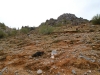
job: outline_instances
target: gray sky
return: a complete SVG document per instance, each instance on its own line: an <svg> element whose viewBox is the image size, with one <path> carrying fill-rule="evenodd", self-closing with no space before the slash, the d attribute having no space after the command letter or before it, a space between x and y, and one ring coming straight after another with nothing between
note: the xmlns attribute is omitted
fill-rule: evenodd
<svg viewBox="0 0 100 75"><path fill-rule="evenodd" d="M35 27L40 25L41 23L46 21L48 19L52 18L56 19L59 16L64 13L70 13L74 14L78 17L82 17L89 20L95 15L98 14L100 14L100 0L0 0L0 22L2 22L6 24L6 25L10 27L14 27L18 28L19 26L19 28L23 26L35 26Z"/></svg>

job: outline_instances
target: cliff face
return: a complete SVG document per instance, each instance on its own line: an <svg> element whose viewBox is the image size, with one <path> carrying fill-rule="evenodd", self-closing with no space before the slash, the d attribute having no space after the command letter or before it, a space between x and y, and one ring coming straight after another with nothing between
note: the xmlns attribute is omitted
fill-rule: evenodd
<svg viewBox="0 0 100 75"><path fill-rule="evenodd" d="M84 23L87 23L89 21L86 19L84 19L80 17L81 18L76 17L74 14L66 13L61 15L56 19L51 18L50 20L46 20L45 24L47 25L51 25L52 26L66 24L64 25L68 24L77 25Z"/></svg>

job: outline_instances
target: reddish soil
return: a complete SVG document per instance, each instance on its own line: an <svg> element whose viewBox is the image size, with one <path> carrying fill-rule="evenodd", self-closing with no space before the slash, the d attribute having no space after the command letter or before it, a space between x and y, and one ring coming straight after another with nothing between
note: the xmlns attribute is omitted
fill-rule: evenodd
<svg viewBox="0 0 100 75"><path fill-rule="evenodd" d="M75 28L80 27L80 31L82 32L67 31L69 32L65 31L60 33L56 32L49 35L45 35L33 34L32 33L30 37L24 36L18 36L16 39L15 37L4 39L1 40L1 45L3 48L3 50L1 50L0 57L0 70L2 71L3 68L7 67L7 72L5 71L4 70L3 75L14 75L18 72L19 75L37 75L37 71L40 69L43 71L41 75L79 75L100 75L100 30L100 26L95 26L95 28L98 28L93 32L89 32L88 33L89 29L94 29L89 25L82 27L81 29L81 26L74 26L72 27ZM36 57L31 57L36 51L43 51L46 52L42 55L44 56ZM51 53L54 49L55 50L57 51L57 55L54 56L54 59L51 58ZM74 69L75 73L71 71L73 71ZM66 27L65 29L67 29Z"/></svg>

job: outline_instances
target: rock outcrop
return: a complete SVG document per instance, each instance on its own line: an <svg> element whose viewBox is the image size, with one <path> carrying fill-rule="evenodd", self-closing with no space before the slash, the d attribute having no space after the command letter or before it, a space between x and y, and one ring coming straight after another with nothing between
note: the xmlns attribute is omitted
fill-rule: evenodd
<svg viewBox="0 0 100 75"><path fill-rule="evenodd" d="M80 18L77 17L73 14L67 13L65 13L61 15L56 19L51 18L50 20L46 20L45 25L49 25L53 26L64 25L68 24L77 25L85 23L89 22L88 21L87 19L84 19L80 17Z"/></svg>

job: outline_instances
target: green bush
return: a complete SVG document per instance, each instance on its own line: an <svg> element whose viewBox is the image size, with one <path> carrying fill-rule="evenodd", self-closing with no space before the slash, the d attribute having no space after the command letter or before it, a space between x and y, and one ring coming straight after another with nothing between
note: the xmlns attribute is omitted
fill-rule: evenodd
<svg viewBox="0 0 100 75"><path fill-rule="evenodd" d="M95 25L100 25L100 14L98 14L92 18L91 22Z"/></svg>
<svg viewBox="0 0 100 75"><path fill-rule="evenodd" d="M0 38L4 38L6 35L1 29L0 32Z"/></svg>
<svg viewBox="0 0 100 75"><path fill-rule="evenodd" d="M5 30L6 28L5 24L4 23L0 23L0 28Z"/></svg>
<svg viewBox="0 0 100 75"><path fill-rule="evenodd" d="M18 32L19 31L15 29L17 28L13 28L12 30L8 32L8 36L16 36Z"/></svg>
<svg viewBox="0 0 100 75"><path fill-rule="evenodd" d="M47 25L43 25L39 27L39 32L43 34L49 34L53 32L54 28L51 26Z"/></svg>
<svg viewBox="0 0 100 75"><path fill-rule="evenodd" d="M25 34L29 32L30 31L29 27L25 26L27 27L22 27L20 31L22 32L20 33L25 33Z"/></svg>

